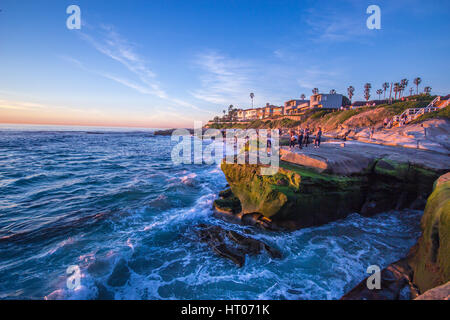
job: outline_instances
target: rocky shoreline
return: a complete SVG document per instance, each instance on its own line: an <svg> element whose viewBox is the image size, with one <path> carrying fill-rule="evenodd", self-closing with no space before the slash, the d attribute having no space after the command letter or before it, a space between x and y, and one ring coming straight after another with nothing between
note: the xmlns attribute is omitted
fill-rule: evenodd
<svg viewBox="0 0 450 320"><path fill-rule="evenodd" d="M416 150L383 146L366 146L340 147L334 143L315 151L298 153L283 149L280 156L282 160L278 173L272 176L264 176L259 173L261 165L222 164L221 168L230 187L219 194L220 198L214 202L216 216L232 222L267 230L288 231L325 224L345 217L351 213L356 213L369 217L382 212L407 208L425 210L421 224L423 235L406 258L392 264L381 272L382 290L368 290L365 280L345 295L341 299L413 299L433 288L444 284L450 280L450 178L447 155L427 152L412 155ZM359 153L352 148L358 148Z"/></svg>

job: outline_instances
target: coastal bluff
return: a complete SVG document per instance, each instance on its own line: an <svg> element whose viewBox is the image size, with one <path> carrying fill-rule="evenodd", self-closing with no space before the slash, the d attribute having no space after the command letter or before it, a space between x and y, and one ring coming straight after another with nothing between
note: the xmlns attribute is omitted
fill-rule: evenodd
<svg viewBox="0 0 450 320"><path fill-rule="evenodd" d="M449 159L447 155L425 151L369 144L355 143L348 143L343 147L336 143L324 143L320 149L308 148L291 152L287 147L280 150L281 157L280 170L273 176L260 175L260 165L246 165L222 163L221 168L230 187L214 204L216 211L236 218L242 222L256 225L266 229L286 229L290 230L319 225L344 218L351 213L357 212L365 216L369 216L382 212L407 208L423 209L427 198L431 193L435 180L442 174L448 171Z"/></svg>
<svg viewBox="0 0 450 320"><path fill-rule="evenodd" d="M286 148L282 148L280 168L276 174L269 176L259 174L261 165L230 164L224 162L221 166L230 187L221 192L214 204L218 216L246 225L251 225L262 229L284 231L320 225L343 218L354 212L367 216L392 210L410 209L425 210L421 222L422 235L407 256L381 270L381 289L368 290L365 279L341 298L342 300L449 299L450 263L450 187L449 156L441 153L377 145L366 145L359 143L347 143L344 147L332 142L322 144L320 149L297 150L292 152Z"/></svg>
<svg viewBox="0 0 450 320"><path fill-rule="evenodd" d="M421 223L422 234L415 246L412 247L409 253L405 258L393 263L381 271L381 289L368 290L366 283L367 278L362 281L354 288L342 297L343 300L358 300L362 299L371 300L400 299L434 300L439 299L450 300L450 172L435 180L433 193L429 196Z"/></svg>

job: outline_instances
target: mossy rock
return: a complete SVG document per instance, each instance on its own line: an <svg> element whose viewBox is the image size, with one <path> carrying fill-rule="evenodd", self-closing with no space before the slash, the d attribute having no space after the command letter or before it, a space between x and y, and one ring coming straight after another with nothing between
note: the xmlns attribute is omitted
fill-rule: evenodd
<svg viewBox="0 0 450 320"><path fill-rule="evenodd" d="M375 164L374 170L374 174L380 177L385 177L389 178L394 179L400 182L410 182L421 186L425 185L428 189L440 175L435 171L419 167L419 166L408 163L398 162L392 160L386 159L379 159Z"/></svg>
<svg viewBox="0 0 450 320"><path fill-rule="evenodd" d="M287 197L283 194L272 188L279 180L284 179L288 181L296 181L295 179L287 177L280 172L273 176L263 176L259 174L260 166L256 165L249 165L229 164L223 163L221 167L225 175L234 195L239 198L242 208L242 213L247 213L258 212L267 217L273 216L287 202Z"/></svg>
<svg viewBox="0 0 450 320"><path fill-rule="evenodd" d="M234 195L239 198L243 213L249 213L258 212L269 218L280 221L285 220L295 221L297 227L303 227L321 224L341 218L359 209L363 200L362 185L366 179L359 177L347 177L319 174L310 169L283 163L275 175L267 176L260 174L260 166L256 165L223 164L222 168Z"/></svg>
<svg viewBox="0 0 450 320"><path fill-rule="evenodd" d="M450 281L450 173L448 173L440 178L435 185L435 189L428 199L424 214L421 221L421 226L423 233L418 242L416 250L411 259L411 264L414 270L414 282L419 288L422 293L430 289Z"/></svg>
<svg viewBox="0 0 450 320"><path fill-rule="evenodd" d="M239 200L243 214L250 213L259 213L279 224L283 222L296 228L318 225L346 217L350 213L357 212L368 216L394 209L401 209L409 207L419 199L425 199L431 192L434 181L439 173L407 163L401 163L387 159L380 159L373 162L364 173L353 176L345 176L317 172L313 169L281 161L279 171L273 175L260 175L261 165L235 164L222 163L221 167L230 186L232 192ZM223 207L227 204L218 204Z"/></svg>

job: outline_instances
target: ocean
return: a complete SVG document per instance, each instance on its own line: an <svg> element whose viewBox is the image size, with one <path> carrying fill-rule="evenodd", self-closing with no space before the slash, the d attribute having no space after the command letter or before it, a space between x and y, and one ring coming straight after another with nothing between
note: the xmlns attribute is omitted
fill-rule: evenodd
<svg viewBox="0 0 450 320"><path fill-rule="evenodd" d="M322 226L290 232L266 232L228 223L213 217L212 204L227 182L218 165L174 165L171 160L171 150L175 143L167 136L153 136L152 130L37 126L2 126L0 130L0 299L338 299L367 276L366 270L371 264L383 267L405 256L420 234L421 211L387 212L368 219L352 213L345 219ZM242 269L214 254L207 245L198 241L193 227L201 223L220 225L238 231L246 229L255 237L279 249L283 255L283 259L272 259L266 254L248 257ZM68 266L77 266L80 271L80 284L75 288L68 287Z"/></svg>

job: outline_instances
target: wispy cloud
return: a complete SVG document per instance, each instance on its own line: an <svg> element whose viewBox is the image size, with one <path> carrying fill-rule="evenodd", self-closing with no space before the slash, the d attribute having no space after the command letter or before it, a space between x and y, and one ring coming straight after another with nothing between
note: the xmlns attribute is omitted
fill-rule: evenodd
<svg viewBox="0 0 450 320"><path fill-rule="evenodd" d="M81 33L81 37L90 44L98 51L104 55L120 63L136 76L143 85L132 84L132 82L116 76L113 76L107 73L102 73L108 78L115 81L137 90L142 93L154 95L165 100L168 96L167 94L160 86L160 85L156 79L156 74L147 66L146 62L135 50L135 46L129 42L124 38L110 26L101 25L100 30L100 37L95 38L91 35L85 33Z"/></svg>
<svg viewBox="0 0 450 320"><path fill-rule="evenodd" d="M249 71L249 66L242 62L237 60L233 60L226 57L215 52L211 52L204 54L200 54L195 62L200 68L202 72L201 79L201 88L190 92L195 98L215 104L226 104L235 101L241 101L243 92L249 92L250 85L248 75Z"/></svg>
<svg viewBox="0 0 450 320"><path fill-rule="evenodd" d="M316 9L309 9L303 19L308 27L307 29L313 42L325 42L329 43L336 42L350 42L348 41L368 42L368 37L375 32L370 33L370 31L366 26L366 21L367 17L365 10L361 5L361 3L355 3L347 8L349 10L338 10L334 5L329 7L321 6L320 10Z"/></svg>
<svg viewBox="0 0 450 320"><path fill-rule="evenodd" d="M86 67L83 63L78 60L71 57L64 57L62 58L76 65L80 68L88 72L94 73L98 75L121 84L142 94L154 96L165 101L168 105L186 107L205 113L214 114L210 111L199 107L187 101L169 95L162 87L160 83L157 79L157 74L150 69L145 58L137 53L136 46L131 43L123 37L111 26L101 25L99 35L95 36L85 33L81 33L81 38L87 42L100 53L109 58L121 64L134 76L133 80L124 76L111 73Z"/></svg>
<svg viewBox="0 0 450 320"><path fill-rule="evenodd" d="M60 56L60 58L74 65L83 70L111 80L121 84L127 87L137 91L143 94L152 95L155 93L144 84L141 84L120 76L112 74L108 72L101 71L94 69L86 67L82 62L72 57L64 56Z"/></svg>
<svg viewBox="0 0 450 320"><path fill-rule="evenodd" d="M11 99L0 99L0 109L19 110L27 111L44 112L55 111L70 112L81 113L85 114L88 113L99 115L104 115L100 111L94 108L84 109L77 108L70 106L52 103L45 103L37 102L36 103L37 99L30 98L34 101L26 101Z"/></svg>
<svg viewBox="0 0 450 320"><path fill-rule="evenodd" d="M322 91L327 88L331 88L337 84L340 73L334 70L322 69L318 67L310 67L302 72L300 76L297 80L298 85L305 89L309 89L318 88Z"/></svg>
<svg viewBox="0 0 450 320"><path fill-rule="evenodd" d="M47 107L43 105L38 103L30 102L19 101L7 100L2 99L1 101L0 99L0 107L1 109L22 110L33 110L46 108Z"/></svg>
<svg viewBox="0 0 450 320"><path fill-rule="evenodd" d="M278 94L273 94L277 89L277 84L270 83L270 90L268 87L267 79L273 76L273 68L269 65L261 62L230 58L230 57L215 51L210 51L198 55L194 63L196 67L200 68L200 73L201 87L190 92L194 98L216 105L225 106L231 104L241 107L247 107L251 101L249 97L250 92L255 92L255 102L261 104L271 101L281 100Z"/></svg>

